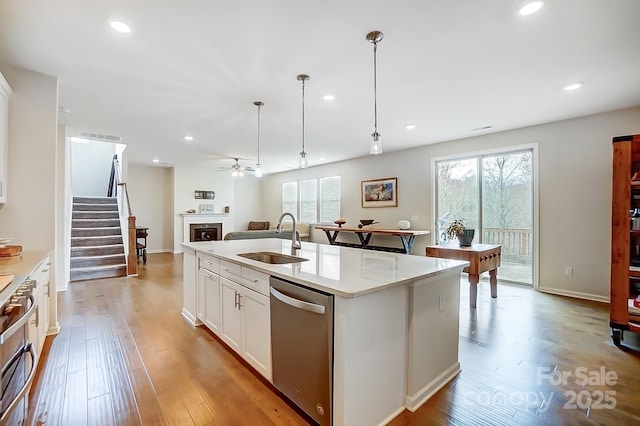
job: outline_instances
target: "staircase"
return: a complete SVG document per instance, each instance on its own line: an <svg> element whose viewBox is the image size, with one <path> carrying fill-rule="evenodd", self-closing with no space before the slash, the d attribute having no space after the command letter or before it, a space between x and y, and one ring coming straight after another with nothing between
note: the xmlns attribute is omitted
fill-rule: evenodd
<svg viewBox="0 0 640 426"><path fill-rule="evenodd" d="M117 200L111 197L73 197L71 241L70 281L78 281L102 278L123 277L127 275L127 269L118 209Z"/></svg>

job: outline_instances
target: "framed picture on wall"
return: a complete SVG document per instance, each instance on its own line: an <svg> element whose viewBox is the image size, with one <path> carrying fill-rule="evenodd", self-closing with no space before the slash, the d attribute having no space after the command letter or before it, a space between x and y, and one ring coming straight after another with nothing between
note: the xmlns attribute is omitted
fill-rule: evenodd
<svg viewBox="0 0 640 426"><path fill-rule="evenodd" d="M361 199L362 207L397 207L398 203L397 196L397 177L391 178L367 180L361 182Z"/></svg>

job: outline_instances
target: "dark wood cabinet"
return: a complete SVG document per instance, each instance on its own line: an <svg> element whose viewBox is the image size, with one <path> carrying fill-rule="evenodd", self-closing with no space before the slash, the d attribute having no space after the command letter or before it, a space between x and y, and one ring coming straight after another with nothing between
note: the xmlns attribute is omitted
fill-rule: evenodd
<svg viewBox="0 0 640 426"><path fill-rule="evenodd" d="M619 136L613 139L612 213L611 271L610 294L610 325L612 329L612 338L615 345L620 345L626 331L640 333L640 309L634 306L634 302L640 294L640 135Z"/></svg>

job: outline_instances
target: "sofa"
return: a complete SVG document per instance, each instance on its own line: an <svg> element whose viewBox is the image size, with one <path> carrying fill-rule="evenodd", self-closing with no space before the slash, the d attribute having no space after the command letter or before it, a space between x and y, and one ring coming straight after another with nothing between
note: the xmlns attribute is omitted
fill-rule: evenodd
<svg viewBox="0 0 640 426"><path fill-rule="evenodd" d="M255 230L253 231L236 231L227 233L224 237L224 240L254 239L269 238L274 238L287 239L291 240L292 236L292 230L284 230L280 232L276 232L275 230ZM297 237L300 237L299 233Z"/></svg>

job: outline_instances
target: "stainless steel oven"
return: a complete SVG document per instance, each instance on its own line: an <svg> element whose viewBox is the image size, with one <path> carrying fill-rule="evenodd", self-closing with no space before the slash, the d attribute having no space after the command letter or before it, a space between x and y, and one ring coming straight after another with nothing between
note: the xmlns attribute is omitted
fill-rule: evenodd
<svg viewBox="0 0 640 426"><path fill-rule="evenodd" d="M28 329L28 323L33 314L37 314L37 309L32 292L35 287L35 281L25 281L9 296L1 307L0 332L0 363L2 367L0 407L0 426L12 426L23 425L26 416L27 404L27 393L35 375L37 364L34 348L29 340Z"/></svg>

